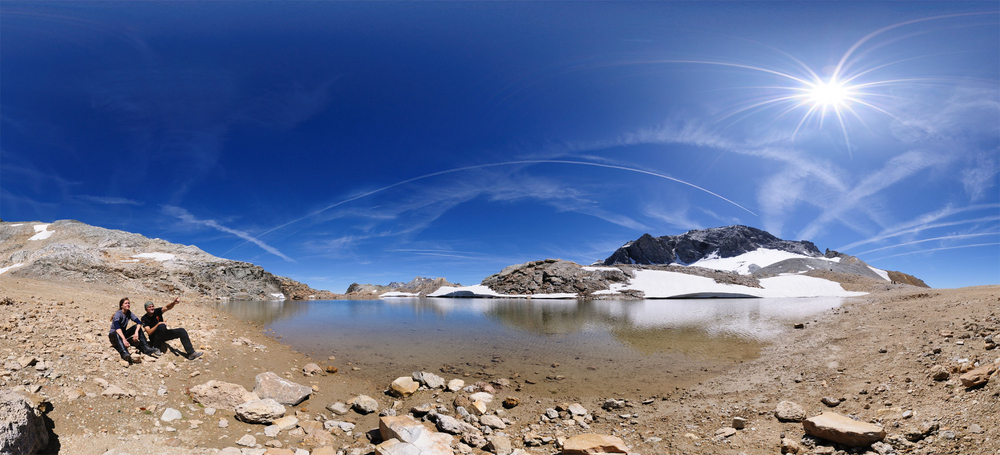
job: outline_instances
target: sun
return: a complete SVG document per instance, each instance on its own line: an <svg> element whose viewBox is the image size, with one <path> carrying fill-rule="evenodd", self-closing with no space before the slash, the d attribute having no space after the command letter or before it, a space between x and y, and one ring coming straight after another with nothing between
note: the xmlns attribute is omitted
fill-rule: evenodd
<svg viewBox="0 0 1000 455"><path fill-rule="evenodd" d="M836 109L846 107L855 94L851 87L844 83L831 80L827 82L820 81L810 84L805 89L803 98L814 106L824 108L832 108Z"/></svg>

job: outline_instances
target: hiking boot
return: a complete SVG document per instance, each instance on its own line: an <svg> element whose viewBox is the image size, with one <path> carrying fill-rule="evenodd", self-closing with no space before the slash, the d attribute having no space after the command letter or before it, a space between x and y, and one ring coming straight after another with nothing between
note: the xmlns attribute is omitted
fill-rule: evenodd
<svg viewBox="0 0 1000 455"><path fill-rule="evenodd" d="M153 349L145 353L147 355L154 358L159 358L162 354L162 352L158 349Z"/></svg>
<svg viewBox="0 0 1000 455"><path fill-rule="evenodd" d="M203 352L196 351L187 356L188 361L189 360L194 360L202 356L203 354Z"/></svg>

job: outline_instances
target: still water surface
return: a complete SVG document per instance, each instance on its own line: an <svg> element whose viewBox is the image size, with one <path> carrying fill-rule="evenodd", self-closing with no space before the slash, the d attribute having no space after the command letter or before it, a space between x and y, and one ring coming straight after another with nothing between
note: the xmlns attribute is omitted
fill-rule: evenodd
<svg viewBox="0 0 1000 455"><path fill-rule="evenodd" d="M296 350L339 368L342 373L381 384L418 370L431 371L449 378L467 374L466 383L479 378L514 377L541 393L605 396L630 390L653 396L703 379L736 362L756 358L762 346L789 330L792 323L842 304L842 298L782 299L721 299L610 301L415 298L411 299L313 301L236 301L219 303L219 308L262 326ZM337 357L332 363L324 360L332 355Z"/></svg>

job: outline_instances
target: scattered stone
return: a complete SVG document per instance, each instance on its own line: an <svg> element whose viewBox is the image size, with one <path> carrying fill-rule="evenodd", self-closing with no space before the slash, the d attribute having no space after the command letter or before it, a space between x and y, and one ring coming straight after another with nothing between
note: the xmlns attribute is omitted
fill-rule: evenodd
<svg viewBox="0 0 1000 455"><path fill-rule="evenodd" d="M489 436L487 445L483 448L488 451L493 453L496 455L509 455L513 452L511 441L506 436L499 434Z"/></svg>
<svg viewBox="0 0 1000 455"><path fill-rule="evenodd" d="M444 388L446 384L445 379L432 373L426 372L418 372L413 374L413 379L419 382L424 385L430 389Z"/></svg>
<svg viewBox="0 0 1000 455"><path fill-rule="evenodd" d="M318 364L314 363L307 363L303 368L303 373L308 376L317 375L315 374L320 374L324 371Z"/></svg>
<svg viewBox="0 0 1000 455"><path fill-rule="evenodd" d="M160 419L163 421L168 422L181 419L183 417L180 411L176 409L172 408L167 408L162 415Z"/></svg>
<svg viewBox="0 0 1000 455"><path fill-rule="evenodd" d="M228 428L229 424L229 422L227 419L223 418L219 420L218 427L221 428Z"/></svg>
<svg viewBox="0 0 1000 455"><path fill-rule="evenodd" d="M264 428L264 435L267 437L272 438L277 437L277 436L280 432L281 431L278 426L271 424L273 425L269 425Z"/></svg>
<svg viewBox="0 0 1000 455"><path fill-rule="evenodd" d="M279 418L272 421L272 425L276 426L280 431L286 431L295 428L299 421L298 417L292 416L286 416Z"/></svg>
<svg viewBox="0 0 1000 455"><path fill-rule="evenodd" d="M419 384L410 377L404 377L400 377L393 381L390 386L390 393L395 396L400 397L408 397L418 390Z"/></svg>
<svg viewBox="0 0 1000 455"><path fill-rule="evenodd" d="M458 420L453 417L445 415L438 415L436 423L436 428L441 432L458 435L469 432L477 432L477 430L469 424Z"/></svg>
<svg viewBox="0 0 1000 455"><path fill-rule="evenodd" d="M235 410L236 407L244 403L260 399L256 394L248 391L241 385L213 380L207 382L190 388L190 396L195 402L208 407L219 408L229 410Z"/></svg>
<svg viewBox="0 0 1000 455"><path fill-rule="evenodd" d="M780 449L782 454L798 454L803 453L803 449L801 445L796 441L792 439L788 438L781 438L781 445Z"/></svg>
<svg viewBox="0 0 1000 455"><path fill-rule="evenodd" d="M583 416L588 414L587 409L578 403L574 403L568 406L567 410L571 415L578 416Z"/></svg>
<svg viewBox="0 0 1000 455"><path fill-rule="evenodd" d="M231 447L227 447L220 450L217 455L242 455L243 453L239 448Z"/></svg>
<svg viewBox="0 0 1000 455"><path fill-rule="evenodd" d="M972 370L960 376L959 378L963 386L967 388L975 388L983 386L987 384L991 375L997 370L997 364L988 364Z"/></svg>
<svg viewBox="0 0 1000 455"><path fill-rule="evenodd" d="M211 407L208 407L204 408L204 413L209 416L213 416L217 411L216 408Z"/></svg>
<svg viewBox="0 0 1000 455"><path fill-rule="evenodd" d="M325 371L330 374L335 374L339 371L337 367L331 366L326 366Z"/></svg>
<svg viewBox="0 0 1000 455"><path fill-rule="evenodd" d="M941 365L937 364L931 367L930 372L931 377L936 381L944 381L950 378L950 373L947 368Z"/></svg>
<svg viewBox="0 0 1000 455"><path fill-rule="evenodd" d="M338 415L344 415L348 413L349 407L345 403L341 402L337 402L327 406L326 409Z"/></svg>
<svg viewBox="0 0 1000 455"><path fill-rule="evenodd" d="M49 443L49 435L41 412L31 401L22 395L9 390L0 390L0 444L0 453L7 454L33 454L45 448Z"/></svg>
<svg viewBox="0 0 1000 455"><path fill-rule="evenodd" d="M119 387L114 385L111 385L102 392L102 396L105 396L115 398L122 398L130 395L125 391Z"/></svg>
<svg viewBox="0 0 1000 455"><path fill-rule="evenodd" d="M747 420L745 418L739 417L734 417L732 421L732 427L738 430L743 429L746 427Z"/></svg>
<svg viewBox="0 0 1000 455"><path fill-rule="evenodd" d="M605 453L628 453L629 449L621 438L613 436L599 434L587 433L574 436L566 440L563 444L563 455L583 455Z"/></svg>
<svg viewBox="0 0 1000 455"><path fill-rule="evenodd" d="M838 398L830 397L822 397L821 402L825 405L829 407L834 407L838 406L841 402L842 401Z"/></svg>
<svg viewBox="0 0 1000 455"><path fill-rule="evenodd" d="M470 408L477 416L481 416L485 414L488 410L486 405L482 400L477 400L471 404Z"/></svg>
<svg viewBox="0 0 1000 455"><path fill-rule="evenodd" d="M492 415L485 415L480 418L480 423L491 428L501 430L506 429L506 425L499 416Z"/></svg>
<svg viewBox="0 0 1000 455"><path fill-rule="evenodd" d="M469 398L472 402L481 401L487 404L492 402L494 398L492 394L485 392L478 392L470 395Z"/></svg>
<svg viewBox="0 0 1000 455"><path fill-rule="evenodd" d="M378 411L378 402L374 399L366 395L360 395L354 399L352 408L357 412L363 414L369 414Z"/></svg>
<svg viewBox="0 0 1000 455"><path fill-rule="evenodd" d="M517 398L513 397L506 397L502 403L503 407L507 409L511 409L519 405L519 401Z"/></svg>
<svg viewBox="0 0 1000 455"><path fill-rule="evenodd" d="M727 438L732 436L736 434L737 430L731 427L726 427L720 429L716 431L715 436L721 438Z"/></svg>
<svg viewBox="0 0 1000 455"><path fill-rule="evenodd" d="M410 454L431 455L449 455L453 454L451 447L453 437L442 433L435 432L423 424L408 416L395 417L391 416L380 417L379 424L379 432L384 442L376 447L376 455L406 455Z"/></svg>
<svg viewBox="0 0 1000 455"><path fill-rule="evenodd" d="M284 415L286 410L284 406L271 398L251 401L237 406L235 410L236 417L244 422L269 424Z"/></svg>
<svg viewBox="0 0 1000 455"><path fill-rule="evenodd" d="M886 434L882 427L869 423L856 421L840 414L829 412L825 412L807 419L803 423L804 430L807 434L852 447L857 446L867 446L885 438Z"/></svg>
<svg viewBox="0 0 1000 455"><path fill-rule="evenodd" d="M453 379L447 382L447 390L451 392L456 392L462 389L465 384L463 380L459 379Z"/></svg>
<svg viewBox="0 0 1000 455"><path fill-rule="evenodd" d="M787 401L782 401L777 406L774 412L776 418L781 421L785 421L798 422L803 421L806 417L806 411L799 405L793 402Z"/></svg>
<svg viewBox="0 0 1000 455"><path fill-rule="evenodd" d="M617 409L625 408L625 400L620 400L612 399L608 398L602 405L602 408L609 411Z"/></svg>
<svg viewBox="0 0 1000 455"><path fill-rule="evenodd" d="M972 424L967 428L970 433L975 434L980 434L985 433L983 429L980 425L976 424Z"/></svg>
<svg viewBox="0 0 1000 455"><path fill-rule="evenodd" d="M311 387L304 386L282 378L272 372L266 372L257 375L255 379L255 385L253 392L259 397L263 399L272 399L277 402L284 405L293 406L297 405L308 398L313 391Z"/></svg>
<svg viewBox="0 0 1000 455"><path fill-rule="evenodd" d="M242 437L236 441L236 444L245 447L255 447L257 443L256 444L256 439L254 436L247 434Z"/></svg>

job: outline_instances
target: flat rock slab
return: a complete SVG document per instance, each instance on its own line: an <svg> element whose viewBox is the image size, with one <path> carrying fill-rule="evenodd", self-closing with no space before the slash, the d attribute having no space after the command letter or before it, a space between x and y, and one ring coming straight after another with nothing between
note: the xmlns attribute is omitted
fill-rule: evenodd
<svg viewBox="0 0 1000 455"><path fill-rule="evenodd" d="M997 370L997 366L994 364L988 364L972 370L966 373L961 375L959 379L964 387L969 388L981 387L988 383L990 376Z"/></svg>
<svg viewBox="0 0 1000 455"><path fill-rule="evenodd" d="M877 425L853 420L840 414L829 412L825 412L819 415L809 418L802 422L806 433L829 441L853 447L868 446L885 438L886 434L883 428Z"/></svg>
<svg viewBox="0 0 1000 455"><path fill-rule="evenodd" d="M415 420L409 416L382 416L379 421L379 432L385 442L376 447L376 453L382 455L407 455L411 454L430 455L452 455L453 451L450 446L453 440L452 436L436 432L424 424Z"/></svg>
<svg viewBox="0 0 1000 455"><path fill-rule="evenodd" d="M270 398L283 405L290 406L294 406L307 399L312 392L312 388L307 386L301 385L280 377L276 374L272 372L266 372L257 375L255 379L255 386L253 392L262 399Z"/></svg>
<svg viewBox="0 0 1000 455"><path fill-rule="evenodd" d="M248 391L242 385L213 380L211 380L203 384L190 388L190 393L191 397L194 401L207 407L211 407L221 409L233 410L238 406L249 401L260 399L257 395Z"/></svg>
<svg viewBox="0 0 1000 455"><path fill-rule="evenodd" d="M237 406L235 410L237 417L244 422L269 424L285 415L285 410L284 406L272 399L268 399L254 400Z"/></svg>
<svg viewBox="0 0 1000 455"><path fill-rule="evenodd" d="M614 436L598 434L581 434L572 437L566 440L563 447L563 455L583 455L607 453L628 453L629 449L622 439Z"/></svg>

